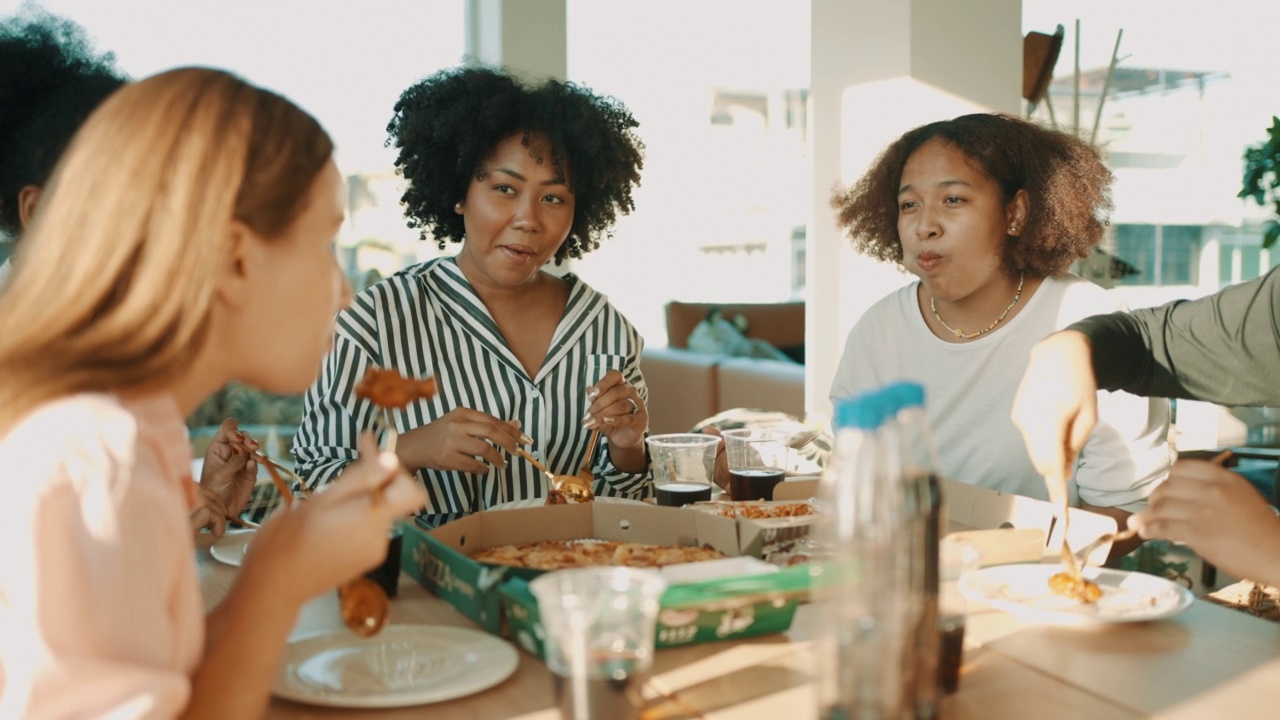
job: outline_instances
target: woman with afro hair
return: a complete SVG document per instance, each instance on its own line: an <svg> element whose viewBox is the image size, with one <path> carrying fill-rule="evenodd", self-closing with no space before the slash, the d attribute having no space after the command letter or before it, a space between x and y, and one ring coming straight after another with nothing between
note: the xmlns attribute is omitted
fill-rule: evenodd
<svg viewBox="0 0 1280 720"><path fill-rule="evenodd" d="M647 391L638 367L643 339L606 298L574 275L554 276L543 267L596 249L619 215L633 210L632 189L639 181L643 146L634 133L637 123L622 105L578 85L549 80L531 86L497 69L470 66L442 71L409 87L400 97L387 130L407 187L402 198L410 224L440 244L460 243L458 253L409 267L361 292L338 319L334 347L317 382L306 395L304 418L293 447L300 473L313 488L334 480L355 457L359 431L378 428L378 410L352 392L368 367L392 368L409 377L436 377L440 393L389 412L399 436L397 452L403 464L421 479L430 500L418 521L429 527L495 505L547 496L549 480L516 451L526 452L555 474L574 474L586 463L592 470L596 495L641 498L649 491L646 476ZM602 438L587 458L589 436L598 428Z"/></svg>
<svg viewBox="0 0 1280 720"><path fill-rule="evenodd" d="M871 307L850 333L831 392L833 400L898 379L911 379L926 386L928 415L936 435L942 474L958 481L1042 499L1049 496L1009 415L1032 347L1045 336L1081 318L1123 308L1108 291L1067 271L1073 261L1086 257L1104 236L1113 177L1093 147L1069 134L998 114L972 114L914 128L888 146L855 185L836 192L832 204L857 251L897 265L919 278ZM1167 475L1170 462L1167 402L1100 392L1100 421L1076 462L1067 487L1073 502L1118 518L1121 525Z"/></svg>
<svg viewBox="0 0 1280 720"><path fill-rule="evenodd" d="M105 98L127 81L116 68L113 54L97 54L85 32L78 24L31 5L24 5L17 14L0 21L0 231L17 241L32 222L42 190L50 178L55 165L79 127ZM11 267L7 260L0 268L0 287L4 284Z"/></svg>

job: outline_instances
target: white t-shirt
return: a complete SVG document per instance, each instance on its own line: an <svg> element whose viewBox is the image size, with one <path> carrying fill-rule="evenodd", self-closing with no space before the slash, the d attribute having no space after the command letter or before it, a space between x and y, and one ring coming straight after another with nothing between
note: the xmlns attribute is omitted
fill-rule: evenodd
<svg viewBox="0 0 1280 720"><path fill-rule="evenodd" d="M882 299L865 314L850 333L831 391L832 402L893 381L910 379L923 385L926 392L926 411L935 435L942 475L965 483L1047 500L1047 487L1032 465L1022 439L1011 419L1014 396L1027 366L1032 347L1042 338L1084 317L1127 309L1108 291L1080 277L1069 275L1045 280L1016 316L985 336L966 343L949 343L935 336L928 327L917 303L917 281ZM1169 407L1167 400L1142 398L1124 393L1098 392L1099 421L1079 457L1070 489L1072 497L1097 506L1139 506L1167 475L1172 456L1168 443Z"/></svg>

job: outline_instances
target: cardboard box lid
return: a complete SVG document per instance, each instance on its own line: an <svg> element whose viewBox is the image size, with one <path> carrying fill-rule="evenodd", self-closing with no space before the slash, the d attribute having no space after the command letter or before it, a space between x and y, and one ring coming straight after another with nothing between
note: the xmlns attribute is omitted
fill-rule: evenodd
<svg viewBox="0 0 1280 720"><path fill-rule="evenodd" d="M709 546L730 556L740 555L736 521L710 514L637 503L586 503L480 512L441 526L428 532L432 537L449 547L465 555L490 547L550 540L596 539L664 545L690 545Z"/></svg>

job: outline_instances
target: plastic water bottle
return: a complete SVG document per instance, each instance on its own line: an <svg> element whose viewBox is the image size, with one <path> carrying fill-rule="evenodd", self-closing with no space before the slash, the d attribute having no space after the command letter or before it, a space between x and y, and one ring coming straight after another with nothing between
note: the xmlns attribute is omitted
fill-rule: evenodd
<svg viewBox="0 0 1280 720"><path fill-rule="evenodd" d="M828 549L829 557L813 565L813 587L825 631L816 643L819 660L819 716L825 720L899 720L907 708L902 661L908 642L906 595L899 464L900 442L891 419L891 406L881 393L869 393L841 403L836 408L834 449L819 487L818 541Z"/></svg>
<svg viewBox="0 0 1280 720"><path fill-rule="evenodd" d="M908 708L917 720L931 720L938 717L941 694L940 687L939 662L941 649L938 609L939 575L939 545L943 530L943 501L938 476L937 452L924 408L924 388L916 383L899 382L885 387L881 390L893 415L899 441L900 485L907 556L907 597L909 636L904 662L904 671L907 675Z"/></svg>

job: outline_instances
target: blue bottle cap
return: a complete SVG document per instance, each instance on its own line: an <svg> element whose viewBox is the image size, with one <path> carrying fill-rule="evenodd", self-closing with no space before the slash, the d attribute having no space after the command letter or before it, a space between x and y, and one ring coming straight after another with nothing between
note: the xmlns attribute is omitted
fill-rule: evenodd
<svg viewBox="0 0 1280 720"><path fill-rule="evenodd" d="M834 424L837 430L843 428L851 428L863 430L873 430L881 426L889 415L889 404L883 394L879 391L870 391L841 401L836 405Z"/></svg>
<svg viewBox="0 0 1280 720"><path fill-rule="evenodd" d="M906 408L923 407L925 400L925 389L918 383L906 381L898 381L885 386L881 390L886 396L891 398L895 407L894 412Z"/></svg>

